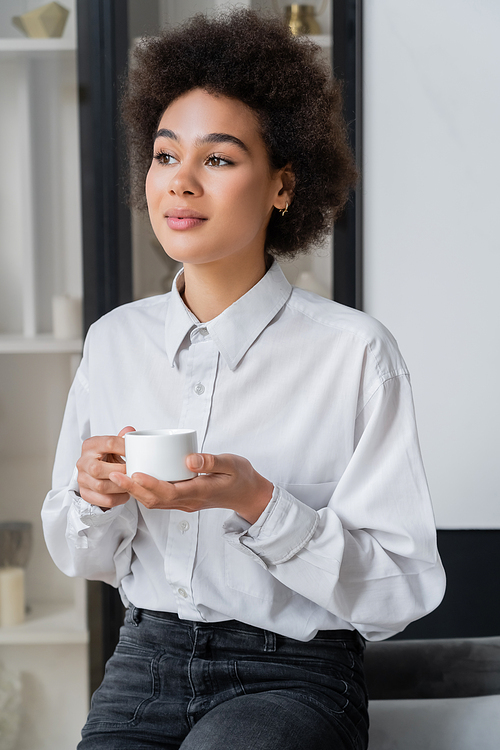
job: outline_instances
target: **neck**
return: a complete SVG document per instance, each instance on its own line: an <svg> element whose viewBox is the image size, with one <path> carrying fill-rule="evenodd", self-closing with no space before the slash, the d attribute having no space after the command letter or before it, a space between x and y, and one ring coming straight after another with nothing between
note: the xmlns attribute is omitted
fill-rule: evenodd
<svg viewBox="0 0 500 750"><path fill-rule="evenodd" d="M257 263L254 257L234 257L226 258L206 264L184 264L184 280L185 286L182 295L184 302L200 322L207 322L215 318L251 289L266 273L265 259L263 254Z"/></svg>

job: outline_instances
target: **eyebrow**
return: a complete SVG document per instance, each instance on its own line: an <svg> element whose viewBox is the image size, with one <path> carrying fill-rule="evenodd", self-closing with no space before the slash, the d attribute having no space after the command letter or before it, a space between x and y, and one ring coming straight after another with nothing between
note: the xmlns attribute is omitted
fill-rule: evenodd
<svg viewBox="0 0 500 750"><path fill-rule="evenodd" d="M235 136L225 133L210 133L196 139L195 144L198 146L209 144L230 143L237 146L246 153L249 153L249 150L245 143ZM158 138L168 138L177 142L181 142L179 136L171 130L162 128L157 131L155 135L155 140Z"/></svg>

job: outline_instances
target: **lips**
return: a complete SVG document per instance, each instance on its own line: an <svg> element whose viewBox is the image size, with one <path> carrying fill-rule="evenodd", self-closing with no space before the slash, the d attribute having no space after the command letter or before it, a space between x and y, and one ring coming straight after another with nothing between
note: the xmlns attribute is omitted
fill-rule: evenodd
<svg viewBox="0 0 500 750"><path fill-rule="evenodd" d="M206 219L202 214L191 209L185 208L175 207L177 208L168 209L164 215L168 218L172 217L173 218L183 219L187 218Z"/></svg>
<svg viewBox="0 0 500 750"><path fill-rule="evenodd" d="M178 207L176 208L168 209L165 214L167 220L167 224L170 229L179 230L185 230L200 226L208 219L198 212L187 208Z"/></svg>

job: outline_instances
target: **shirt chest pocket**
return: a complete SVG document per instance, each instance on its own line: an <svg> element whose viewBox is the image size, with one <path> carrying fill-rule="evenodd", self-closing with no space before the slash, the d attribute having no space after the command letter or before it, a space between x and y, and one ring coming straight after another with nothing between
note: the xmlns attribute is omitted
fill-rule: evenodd
<svg viewBox="0 0 500 750"><path fill-rule="evenodd" d="M315 510L320 510L328 505L332 497L338 482L329 482L313 484L288 484L280 483L281 486L294 497Z"/></svg>

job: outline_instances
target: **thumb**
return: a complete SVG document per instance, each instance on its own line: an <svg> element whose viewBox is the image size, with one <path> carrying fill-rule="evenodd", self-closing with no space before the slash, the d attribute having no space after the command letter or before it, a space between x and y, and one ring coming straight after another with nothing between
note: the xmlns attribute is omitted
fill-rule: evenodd
<svg viewBox="0 0 500 750"><path fill-rule="evenodd" d="M128 427L124 427L118 434L119 437L123 437L126 434L133 431L136 431L135 428L134 428L130 426L126 426Z"/></svg>
<svg viewBox="0 0 500 750"><path fill-rule="evenodd" d="M191 471L198 472L202 470L205 463L205 458L208 458L207 454L190 454L186 459L186 465Z"/></svg>
<svg viewBox="0 0 500 750"><path fill-rule="evenodd" d="M197 453L195 454L191 454L187 457L186 462L188 468L195 472L212 473L220 473L222 474L231 473L232 466L228 466L227 456L223 455L202 454Z"/></svg>

